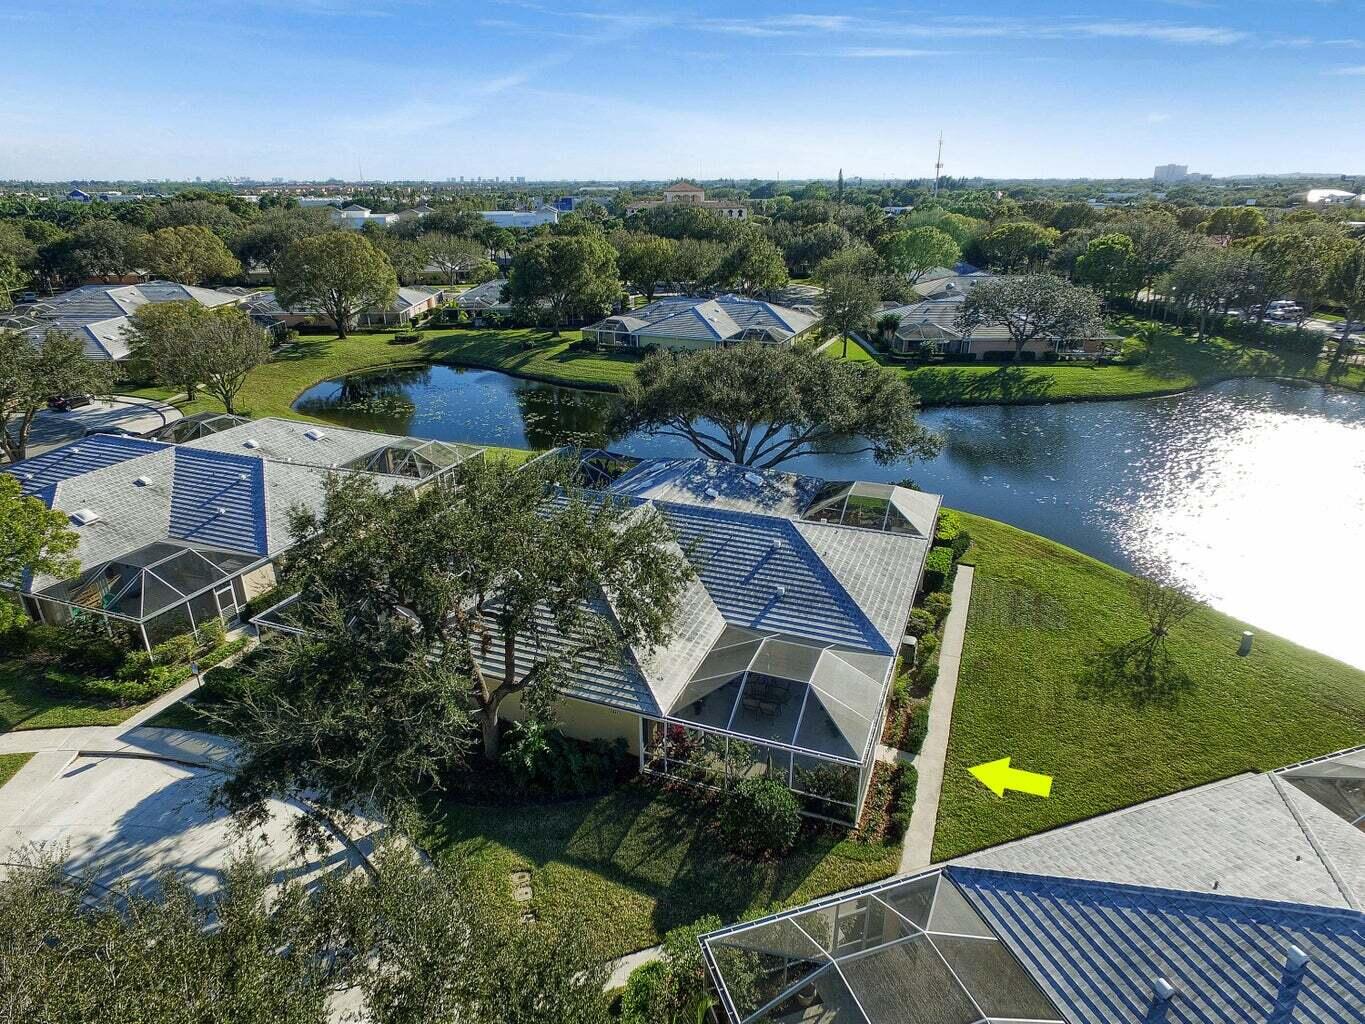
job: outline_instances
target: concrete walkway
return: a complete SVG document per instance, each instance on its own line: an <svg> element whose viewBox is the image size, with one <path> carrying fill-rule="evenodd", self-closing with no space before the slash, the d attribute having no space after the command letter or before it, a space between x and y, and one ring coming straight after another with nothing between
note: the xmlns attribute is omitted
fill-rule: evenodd
<svg viewBox="0 0 1365 1024"><path fill-rule="evenodd" d="M662 953L662 945L658 945L631 953L609 963L610 973L603 990L608 991L617 988L624 987L631 973L637 968L646 963L659 959Z"/></svg>
<svg viewBox="0 0 1365 1024"><path fill-rule="evenodd" d="M939 651L939 671L930 702L927 733L916 763L918 777L915 803L904 843L899 870L904 874L931 864L933 840L944 773L944 767L969 607L974 569L961 564L956 571L952 592L952 606L945 624L943 638Z"/></svg>

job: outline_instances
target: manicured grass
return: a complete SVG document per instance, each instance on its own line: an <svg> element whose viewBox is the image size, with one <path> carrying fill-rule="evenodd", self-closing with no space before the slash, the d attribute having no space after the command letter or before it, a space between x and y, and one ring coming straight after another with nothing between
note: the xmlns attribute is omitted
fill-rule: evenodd
<svg viewBox="0 0 1365 1024"><path fill-rule="evenodd" d="M933 855L940 860L1242 772L1266 770L1359 743L1365 715L1365 673L1259 630L1250 657L1236 656L1243 623L1204 607L1171 631L1169 646L1174 671L1163 685L1134 686L1094 667L1094 654L1147 634L1148 627L1134 600L1125 573L1055 543L998 522L962 514L975 542L965 560L977 564ZM1009 755L1014 767L1054 776L1049 800L1010 792L999 800L968 774L968 767ZM1276 578L1287 600L1294 600L1293 580Z"/></svg>
<svg viewBox="0 0 1365 1024"><path fill-rule="evenodd" d="M1064 363L985 364L977 363L901 367L924 405L1024 403L1134 398L1173 393L1224 379L1247 376L1289 377L1326 381L1328 363L1305 356L1244 347L1215 336L1199 342L1165 326L1131 317L1120 317L1111 323L1117 334L1144 337L1149 348L1146 361L1138 365L1107 365ZM1339 385L1358 389L1365 385L1365 372L1354 366L1331 381Z"/></svg>
<svg viewBox="0 0 1365 1024"><path fill-rule="evenodd" d="M50 728L118 725L138 711L138 706L117 707L58 692L49 692L35 671L21 660L2 660L0 664L0 732Z"/></svg>
<svg viewBox="0 0 1365 1024"><path fill-rule="evenodd" d="M1315 319L1327 322L1343 322L1344 318L1342 315L1329 312L1316 312L1312 314L1311 319Z"/></svg>
<svg viewBox="0 0 1365 1024"><path fill-rule="evenodd" d="M438 857L463 860L463 870L505 901L509 914L521 909L512 901L509 873L520 868L532 872L532 908L543 922L583 921L605 959L657 943L665 931L713 912L728 922L889 876L898 866L899 848L842 841L826 833L808 834L793 852L773 862L760 864L729 857L717 836L714 817L692 794L671 792L639 780L598 798L529 807L487 807L447 802L431 807L429 833L423 843Z"/></svg>
<svg viewBox="0 0 1365 1024"><path fill-rule="evenodd" d="M14 754L0 754L0 787L10 780L28 761L33 755L29 753L16 753Z"/></svg>
<svg viewBox="0 0 1365 1024"><path fill-rule="evenodd" d="M859 362L878 363L877 358L856 341L849 339L847 346L847 356L844 355L844 342L840 339L836 339L823 350L826 355L836 359L846 359L851 362Z"/></svg>
<svg viewBox="0 0 1365 1024"><path fill-rule="evenodd" d="M557 384L600 389L617 388L631 376L638 361L634 356L569 351L570 344L579 338L578 332L567 331L557 340L547 332L534 330L458 330L422 332L422 341L412 344L394 344L392 334L354 334L345 339L307 335L251 374L236 403L242 413L253 417L274 416L308 417L292 412L291 405L302 392L319 382L370 367L427 361L500 370ZM202 394L185 412L222 411L221 403Z"/></svg>

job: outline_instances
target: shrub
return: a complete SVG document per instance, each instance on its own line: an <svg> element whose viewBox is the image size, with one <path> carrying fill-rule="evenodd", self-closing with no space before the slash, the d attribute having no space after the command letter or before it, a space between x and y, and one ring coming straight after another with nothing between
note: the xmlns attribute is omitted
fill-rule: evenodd
<svg viewBox="0 0 1365 1024"><path fill-rule="evenodd" d="M662 960L655 960L646 963L635 969L630 975L621 998L621 1024L655 1024L663 1018L658 1011L667 998L668 976L668 967Z"/></svg>
<svg viewBox="0 0 1365 1024"><path fill-rule="evenodd" d="M799 810L795 796L782 784L770 778L749 778L741 781L725 794L721 804L719 825L733 850L755 856L786 852L795 843L800 825Z"/></svg>
<svg viewBox="0 0 1365 1024"><path fill-rule="evenodd" d="M945 590L940 590L928 595L924 602L924 609L934 620L936 625L941 624L946 618L951 608L952 601L951 594Z"/></svg>
<svg viewBox="0 0 1365 1024"><path fill-rule="evenodd" d="M501 756L501 761L520 790L553 797L593 795L611 789L624 774L627 766L634 764L624 740L609 741L600 739L586 742L573 739L544 723L531 721L514 723L508 729L509 744Z"/></svg>
<svg viewBox="0 0 1365 1024"><path fill-rule="evenodd" d="M413 344L421 341L422 336L420 332L416 330L409 330L396 333L392 340L394 344L404 345L407 344Z"/></svg>
<svg viewBox="0 0 1365 1024"><path fill-rule="evenodd" d="M935 545L947 546L951 549L954 562L960 559L970 545L971 537L960 516L951 510L942 510L940 514L935 534Z"/></svg>
<svg viewBox="0 0 1365 1024"><path fill-rule="evenodd" d="M203 650L210 650L222 646L226 641L227 628L221 618L213 617L199 626L199 648Z"/></svg>
<svg viewBox="0 0 1365 1024"><path fill-rule="evenodd" d="M58 631L59 638L56 653L63 667L73 671L97 675L110 674L116 670L125 656L125 650L106 632L103 620L89 615L73 619Z"/></svg>
<svg viewBox="0 0 1365 1024"><path fill-rule="evenodd" d="M11 654L21 653L27 648L31 623L19 603L0 595L0 653Z"/></svg>
<svg viewBox="0 0 1365 1024"><path fill-rule="evenodd" d="M249 642L249 637L239 637L231 641L219 644L209 650L198 659L201 672L221 663L245 648Z"/></svg>
<svg viewBox="0 0 1365 1024"><path fill-rule="evenodd" d="M937 621L932 613L922 607L911 610L907 624L907 632L917 638L922 638L934 631L937 626Z"/></svg>
<svg viewBox="0 0 1365 1024"><path fill-rule="evenodd" d="M917 785L917 771L912 765L900 765L893 783L894 794L890 819L890 837L897 841L902 840L908 828L912 814Z"/></svg>
<svg viewBox="0 0 1365 1024"><path fill-rule="evenodd" d="M929 708L927 704L923 704L912 709L906 720L903 732L900 741L899 748L910 754L917 754L921 749L928 729L928 712Z"/></svg>
<svg viewBox="0 0 1365 1024"><path fill-rule="evenodd" d="M1148 345L1143 341L1137 338L1128 338L1123 341L1120 351L1119 362L1130 365L1140 365L1146 362L1149 352Z"/></svg>
<svg viewBox="0 0 1365 1024"><path fill-rule="evenodd" d="M122 681L139 681L144 679L153 666L153 659L151 654L145 651L131 651L124 659L115 674L116 679Z"/></svg>
<svg viewBox="0 0 1365 1024"><path fill-rule="evenodd" d="M920 686L924 689L930 688L936 683L939 670L939 663L937 655L924 661L918 671L917 676Z"/></svg>
<svg viewBox="0 0 1365 1024"><path fill-rule="evenodd" d="M183 634L171 638L153 647L151 652L153 661L160 665L188 664L192 659L198 648L198 644L193 634Z"/></svg>
<svg viewBox="0 0 1365 1024"><path fill-rule="evenodd" d="M939 634L930 632L920 639L918 646L918 656L917 663L921 665L933 658L940 645Z"/></svg>
<svg viewBox="0 0 1365 1024"><path fill-rule="evenodd" d="M1045 363L1054 363L1058 361L1059 355L1055 350L1049 350L1044 352L1038 357L1038 361Z"/></svg>
<svg viewBox="0 0 1365 1024"><path fill-rule="evenodd" d="M934 546L926 559L923 588L925 592L930 593L943 589L952 570L953 565L952 552L950 548L941 546Z"/></svg>

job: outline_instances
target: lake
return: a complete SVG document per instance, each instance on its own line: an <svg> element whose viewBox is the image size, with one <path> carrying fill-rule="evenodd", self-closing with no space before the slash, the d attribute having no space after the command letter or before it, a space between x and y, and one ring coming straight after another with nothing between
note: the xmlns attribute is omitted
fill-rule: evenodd
<svg viewBox="0 0 1365 1024"><path fill-rule="evenodd" d="M948 505L1015 524L1130 571L1172 575L1227 613L1365 669L1364 587L1365 583L1365 396L1305 385L1243 379L1165 399L926 410L921 420L945 438L937 459L908 467L879 467L869 456L832 450L793 461L783 467L828 478L897 481L909 476L923 489L942 493ZM379 371L318 385L299 397L296 409L347 426L486 445L541 448L568 443L610 447L639 456L692 455L685 441L639 434L611 440L603 434L616 396L530 382L495 372L436 366Z"/></svg>

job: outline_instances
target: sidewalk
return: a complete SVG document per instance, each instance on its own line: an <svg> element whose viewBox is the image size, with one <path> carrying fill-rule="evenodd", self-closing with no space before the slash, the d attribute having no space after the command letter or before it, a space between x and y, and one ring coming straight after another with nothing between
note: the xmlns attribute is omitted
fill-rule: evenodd
<svg viewBox="0 0 1365 1024"><path fill-rule="evenodd" d="M930 702L927 734L916 762L918 777L915 803L904 842L899 870L903 874L926 867L931 863L933 840L944 773L944 767L969 607L974 570L971 566L959 565L952 588L952 606L945 624L943 638L939 653L939 671Z"/></svg>

